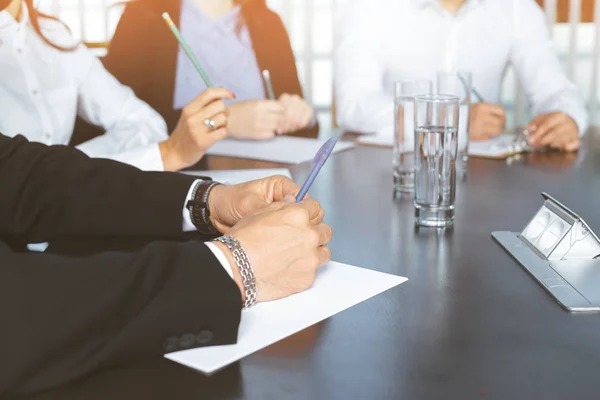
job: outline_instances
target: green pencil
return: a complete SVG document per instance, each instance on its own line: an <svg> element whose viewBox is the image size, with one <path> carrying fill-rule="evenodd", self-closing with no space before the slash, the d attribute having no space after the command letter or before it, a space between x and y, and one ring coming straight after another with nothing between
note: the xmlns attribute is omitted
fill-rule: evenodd
<svg viewBox="0 0 600 400"><path fill-rule="evenodd" d="M190 48L183 38L178 28L173 22L171 18L167 12L162 14L162 17L165 21L171 30L192 63L198 72L201 76L205 83L208 88L213 87L212 83L207 75L192 52Z"/></svg>

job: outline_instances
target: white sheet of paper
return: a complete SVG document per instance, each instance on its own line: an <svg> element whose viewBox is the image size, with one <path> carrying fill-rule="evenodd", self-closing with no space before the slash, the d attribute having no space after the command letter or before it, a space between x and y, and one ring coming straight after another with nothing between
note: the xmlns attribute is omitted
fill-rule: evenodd
<svg viewBox="0 0 600 400"><path fill-rule="evenodd" d="M185 174L195 176L206 176L211 178L215 181L227 184L237 184L269 177L275 175L283 175L292 178L289 169L281 168L275 169L254 169L232 170L187 171L183 172Z"/></svg>
<svg viewBox="0 0 600 400"><path fill-rule="evenodd" d="M505 157L511 154L515 136L512 134L502 134L489 140L481 141L470 141L469 146L469 155L482 157L497 158Z"/></svg>
<svg viewBox="0 0 600 400"><path fill-rule="evenodd" d="M251 141L228 139L215 143L206 153L210 155L225 156L267 161L288 164L296 164L312 161L318 151L326 140L303 138L284 136L280 136L266 141ZM347 142L339 141L334 148L333 153L337 153L354 147L353 142Z"/></svg>
<svg viewBox="0 0 600 400"><path fill-rule="evenodd" d="M504 134L492 139L484 141L470 141L469 146L469 155L474 156L494 158L501 157L505 157L511 154L511 146L514 140L514 135L510 134ZM376 135L364 135L356 139L357 143L364 145L384 147L393 147L393 138L388 136Z"/></svg>
<svg viewBox="0 0 600 400"><path fill-rule="evenodd" d="M319 270L314 286L305 292L277 301L259 304L242 312L237 344L199 348L167 354L166 358L207 374L214 372L280 340L285 338L406 281L406 278L334 262L330 263Z"/></svg>
<svg viewBox="0 0 600 400"><path fill-rule="evenodd" d="M389 136L377 135L364 135L357 138L356 140L359 144L364 145L384 147L393 147L393 137Z"/></svg>

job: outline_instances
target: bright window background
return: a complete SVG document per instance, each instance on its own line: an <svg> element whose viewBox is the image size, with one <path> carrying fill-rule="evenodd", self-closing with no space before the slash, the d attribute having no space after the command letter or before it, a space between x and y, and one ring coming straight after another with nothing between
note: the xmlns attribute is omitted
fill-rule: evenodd
<svg viewBox="0 0 600 400"><path fill-rule="evenodd" d="M268 0L269 6L281 15L289 31L296 56L301 80L308 100L317 108L321 125L326 133L333 125L332 101L333 83L332 50L334 46L334 34L336 19L347 0ZM552 31L563 65L569 76L579 87L592 113L592 124L600 125L600 114L596 111L600 96L600 88L597 83L600 79L600 71L598 63L600 48L597 42L600 35L599 22L573 25L568 23L552 24ZM76 37L90 43L101 43L110 41L122 10L119 0L39 0L39 5L44 11L59 17L70 27ZM525 125L529 118L526 105L513 72L509 71L503 86L502 101L508 111L508 127ZM552 11L547 9L552 20ZM95 50L101 55L102 50Z"/></svg>

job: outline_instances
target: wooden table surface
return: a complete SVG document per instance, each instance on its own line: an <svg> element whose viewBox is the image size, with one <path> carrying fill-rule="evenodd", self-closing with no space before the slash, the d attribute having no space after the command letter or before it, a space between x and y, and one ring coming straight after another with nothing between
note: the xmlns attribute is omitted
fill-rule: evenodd
<svg viewBox="0 0 600 400"><path fill-rule="evenodd" d="M582 215L593 228L600 229L600 142L590 137L580 154L533 154L508 161L470 159L467 178L458 183L455 228L447 230L419 229L414 224L412 198L392 198L391 149L364 147L333 155L309 193L322 202L335 235L331 245L335 261L409 277L410 281L271 346L210 377L164 360L98 374L66 387L27 398L146 399L376 399L600 399L600 314L571 314L563 310L489 235L494 230L520 231L542 204L541 192L546 191ZM215 169L278 167L282 165L213 157L209 165ZM309 164L290 167L296 181L303 181L309 170Z"/></svg>

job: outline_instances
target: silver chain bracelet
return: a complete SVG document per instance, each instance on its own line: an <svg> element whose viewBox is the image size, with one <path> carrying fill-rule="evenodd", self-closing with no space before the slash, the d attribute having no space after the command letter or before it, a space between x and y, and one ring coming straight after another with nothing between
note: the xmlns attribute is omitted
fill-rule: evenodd
<svg viewBox="0 0 600 400"><path fill-rule="evenodd" d="M245 309L255 305L257 298L257 292L256 281L253 269L249 261L246 251L238 240L230 236L223 236L214 240L225 244L232 253L235 262L240 272L244 286L246 299L242 308Z"/></svg>

